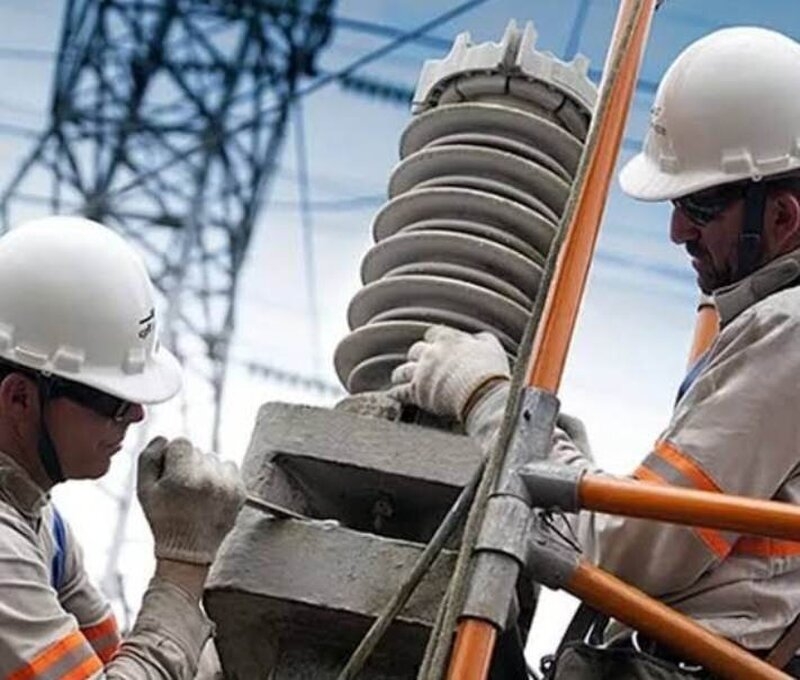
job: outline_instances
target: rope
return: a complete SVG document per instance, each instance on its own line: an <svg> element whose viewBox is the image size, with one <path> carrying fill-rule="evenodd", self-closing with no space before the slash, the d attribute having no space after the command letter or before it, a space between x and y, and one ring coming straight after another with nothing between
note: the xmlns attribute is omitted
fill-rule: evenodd
<svg viewBox="0 0 800 680"><path fill-rule="evenodd" d="M349 680L356 677L394 619L404 606L441 551L444 545L468 510L476 492L483 470L483 464L475 471L469 483L464 487L442 522L409 573L403 581L396 593L386 605L338 676L336 680Z"/></svg>

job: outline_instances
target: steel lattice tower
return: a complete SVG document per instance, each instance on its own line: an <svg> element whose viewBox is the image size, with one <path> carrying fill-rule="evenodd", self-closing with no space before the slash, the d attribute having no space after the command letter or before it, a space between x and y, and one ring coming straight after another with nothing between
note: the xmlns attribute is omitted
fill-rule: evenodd
<svg viewBox="0 0 800 680"><path fill-rule="evenodd" d="M56 66L48 126L0 198L4 229L15 223L17 210L32 194L47 191L53 211L78 212L113 227L137 245L147 259L151 276L167 301L167 338L182 359L202 355L200 370L211 383L217 407L211 445L218 448L220 406L234 321L237 280L285 133L294 94L302 76L314 74L315 57L330 37L332 0L67 0Z"/></svg>

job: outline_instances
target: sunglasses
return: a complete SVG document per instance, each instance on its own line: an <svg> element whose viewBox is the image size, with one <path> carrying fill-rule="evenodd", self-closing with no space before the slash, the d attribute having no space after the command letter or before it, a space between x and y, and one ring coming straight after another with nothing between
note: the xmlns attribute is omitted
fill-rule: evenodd
<svg viewBox="0 0 800 680"><path fill-rule="evenodd" d="M735 201L745 196L749 182L729 184L711 188L672 200L674 207L682 212L693 222L699 226L705 226L717 218Z"/></svg>
<svg viewBox="0 0 800 680"><path fill-rule="evenodd" d="M135 404L91 387L59 377L48 377L50 398L64 397L85 407L104 417L108 418L116 422L122 422Z"/></svg>
<svg viewBox="0 0 800 680"><path fill-rule="evenodd" d="M122 422L135 404L94 388L81 384L59 376L45 375L34 370L0 360L0 380L10 373L20 373L39 383L43 380L47 395L51 399L63 397L81 405L104 417L108 418L116 422Z"/></svg>

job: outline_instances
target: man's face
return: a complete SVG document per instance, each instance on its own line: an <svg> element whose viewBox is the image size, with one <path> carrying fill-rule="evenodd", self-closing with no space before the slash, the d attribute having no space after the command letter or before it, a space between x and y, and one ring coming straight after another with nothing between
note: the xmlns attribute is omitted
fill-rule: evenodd
<svg viewBox="0 0 800 680"><path fill-rule="evenodd" d="M143 407L134 403L119 422L102 415L66 397L59 397L50 401L46 410L46 422L58 454L63 473L67 479L95 479L101 477L108 471L112 458L121 448L128 426L144 419Z"/></svg>
<svg viewBox="0 0 800 680"><path fill-rule="evenodd" d="M697 215L691 216L691 211L683 208L681 201L676 201L672 214L670 235L673 242L684 246L691 259L692 265L697 273L698 283L702 291L707 293L736 281L740 278L738 270L739 264L739 239L744 219L744 197L734 195L725 197L730 199L717 204L717 209L708 211L701 219ZM699 194L700 199L713 198L713 190Z"/></svg>

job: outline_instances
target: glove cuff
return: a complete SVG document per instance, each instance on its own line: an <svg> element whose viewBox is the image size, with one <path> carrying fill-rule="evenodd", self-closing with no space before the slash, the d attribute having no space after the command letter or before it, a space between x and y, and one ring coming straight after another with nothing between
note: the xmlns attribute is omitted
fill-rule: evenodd
<svg viewBox="0 0 800 680"><path fill-rule="evenodd" d="M488 392L492 391L498 384L509 382L509 377L504 374L498 373L487 376L474 387L460 406L458 412L458 421L465 424L472 410Z"/></svg>
<svg viewBox="0 0 800 680"><path fill-rule="evenodd" d="M188 535L183 531L181 532L170 532L159 536L155 541L155 556L159 559L167 559L200 565L211 565L218 550L200 547L203 543L194 536Z"/></svg>

